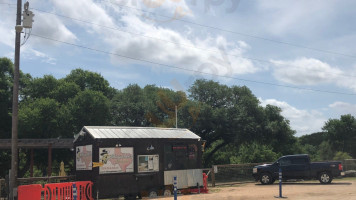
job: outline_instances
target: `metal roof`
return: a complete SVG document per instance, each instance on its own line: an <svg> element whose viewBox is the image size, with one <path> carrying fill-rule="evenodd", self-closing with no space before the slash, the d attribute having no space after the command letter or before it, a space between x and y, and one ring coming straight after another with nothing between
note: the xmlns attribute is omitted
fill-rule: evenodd
<svg viewBox="0 0 356 200"><path fill-rule="evenodd" d="M164 139L200 139L200 137L187 129L175 128L168 128L146 127L136 127L102 126L84 126L81 131L79 135L86 133L90 134L93 138L97 139L118 138L150 138L159 139L157 138Z"/></svg>

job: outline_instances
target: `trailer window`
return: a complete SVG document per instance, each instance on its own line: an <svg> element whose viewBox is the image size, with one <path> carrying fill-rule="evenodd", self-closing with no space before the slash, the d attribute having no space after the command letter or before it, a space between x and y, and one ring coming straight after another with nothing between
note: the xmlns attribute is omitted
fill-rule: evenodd
<svg viewBox="0 0 356 200"><path fill-rule="evenodd" d="M173 170L192 169L197 167L197 165L198 149L196 144L173 144L175 145L166 144L164 150L164 169L167 170Z"/></svg>
<svg viewBox="0 0 356 200"><path fill-rule="evenodd" d="M138 155L138 172L152 172L159 171L159 155Z"/></svg>

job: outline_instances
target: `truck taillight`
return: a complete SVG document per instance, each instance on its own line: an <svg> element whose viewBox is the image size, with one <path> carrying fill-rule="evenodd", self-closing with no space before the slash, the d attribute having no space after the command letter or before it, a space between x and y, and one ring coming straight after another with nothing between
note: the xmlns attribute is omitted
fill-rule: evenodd
<svg viewBox="0 0 356 200"><path fill-rule="evenodd" d="M342 164L339 164L339 170L342 171L343 169L343 168Z"/></svg>

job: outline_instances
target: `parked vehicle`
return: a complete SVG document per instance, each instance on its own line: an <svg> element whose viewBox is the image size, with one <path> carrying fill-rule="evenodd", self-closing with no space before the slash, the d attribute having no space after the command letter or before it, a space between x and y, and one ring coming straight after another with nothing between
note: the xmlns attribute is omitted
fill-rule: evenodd
<svg viewBox="0 0 356 200"><path fill-rule="evenodd" d="M272 164L266 164L253 167L253 176L257 182L258 180L263 184L273 184L278 178L279 168L281 168L283 180L294 179L304 179L302 180L311 179L318 179L322 184L326 184L331 183L334 177L340 176L343 169L341 162L310 162L309 156L305 154L299 155L290 155L281 157L277 161Z"/></svg>

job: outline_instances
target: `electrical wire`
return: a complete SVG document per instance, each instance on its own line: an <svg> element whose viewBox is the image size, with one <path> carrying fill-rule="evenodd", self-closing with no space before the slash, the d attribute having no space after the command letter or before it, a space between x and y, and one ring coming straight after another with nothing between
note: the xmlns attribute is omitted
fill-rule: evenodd
<svg viewBox="0 0 356 200"><path fill-rule="evenodd" d="M305 88L301 87L285 85L253 80L245 79L224 75L219 75L211 73L204 72L192 69L185 68L166 64L164 64L152 61L133 57L119 54L103 50L93 48L85 46L67 42L47 37L32 33L32 36L65 44L93 51L116 56L132 60L139 61L151 64L168 68L181 70L202 74L207 75L211 75L219 77L232 79L241 81L254 83L266 85L282 87L295 89L304 90L315 92L319 92L333 94L356 96L356 94L354 93L347 93L335 91L321 90L309 88Z"/></svg>
<svg viewBox="0 0 356 200"><path fill-rule="evenodd" d="M280 44L287 45L295 47L300 48L311 50L329 54L339 55L352 58L356 58L356 56L332 51L324 50L316 48L306 46L293 43L289 42L280 41L267 38L256 35L254 35L246 33L238 32L213 26L198 23L191 21L186 20L177 18L175 18L175 20L206 28L218 30L220 31L229 33L243 36L258 39ZM158 16L171 19L173 17L171 17L164 15L158 14L154 12L149 11L137 8L112 2L113 1L104 1L106 2L120 7L123 8L123 7L136 10L140 12L149 13Z"/></svg>
<svg viewBox="0 0 356 200"><path fill-rule="evenodd" d="M115 27L112 27L99 24L84 20L66 16L51 12L50 12L35 8L30 8L32 9L41 12L57 16L75 21L82 22L80 23L85 23L97 26L104 28L118 31L141 37L149 38L152 39L157 40L162 42L174 44L180 46L185 46L185 47L197 49L203 51L208 51L216 53L223 53L223 54L239 58L243 58L248 60L260 62L275 65L275 63L271 61L258 58L249 57L238 55L228 53L224 51L218 51L210 49L207 49L186 44L182 43L173 42L168 40L166 40L137 33L132 32ZM327 74L335 75L339 76L350 77L356 78L356 76L351 75L347 74L343 74L337 73L338 74L332 73L326 73ZM284 64L284 66L300 69L300 66L295 65L291 64ZM311 70L308 71L321 72L325 73L326 72L323 71L311 69Z"/></svg>
<svg viewBox="0 0 356 200"><path fill-rule="evenodd" d="M193 48L204 51L208 51L216 53L223 53L223 54L239 58L243 58L249 60L275 65L275 62L258 58L255 58L238 55L228 53L224 51L218 51L210 49L207 49L190 45L186 44L179 43L154 37L132 32L115 27L103 26L105 25L98 24L84 20L66 16L51 12L35 8L32 7L31 9L41 12L54 15L57 16L80 22L89 24L101 27L126 33L133 35L139 36L157 40L162 42L174 44L179 46L183 46L191 48ZM329 74L338 76L351 77L356 78L356 76L347 74L343 74L337 73L338 74L332 73L327 73L325 74ZM291 64L282 64L285 66L300 69L300 66L295 65ZM325 73L326 72L322 71L313 69L309 69L309 71L316 72L321 72ZM17 5L15 4L9 4L5 3L5 4L10 5ZM128 7L131 8L133 7Z"/></svg>
<svg viewBox="0 0 356 200"><path fill-rule="evenodd" d="M204 24L197 23L195 22L177 18L175 18L175 20L206 28L218 30L220 31L229 33L243 36L266 41L275 43L280 44L287 45L295 47L300 48L316 51L324 53L331 54L348 57L351 58L356 58L356 56L337 52L333 51L324 50L320 49L297 44L283 41L275 40L263 37L246 33L238 32L230 30ZM118 6L122 8L127 8L136 10L140 12L154 14L154 15L170 19L173 18L165 15L158 14L154 12L149 11L137 8L112 2L113 1L108 1L100 0L110 4ZM12 6L17 4L4 3L0 3L1 4ZM32 9L40 11L37 9L33 8Z"/></svg>

